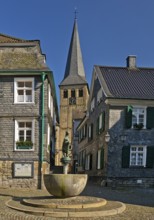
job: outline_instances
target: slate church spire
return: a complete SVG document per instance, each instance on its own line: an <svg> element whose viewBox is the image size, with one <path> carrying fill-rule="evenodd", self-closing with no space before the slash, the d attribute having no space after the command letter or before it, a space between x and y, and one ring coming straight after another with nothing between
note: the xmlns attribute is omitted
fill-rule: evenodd
<svg viewBox="0 0 154 220"><path fill-rule="evenodd" d="M71 39L68 55L67 60L66 67L63 80L62 81L59 86L60 90L60 115L59 138L59 149L60 149L59 153L57 157L60 165L60 159L62 156L61 154L62 150L63 140L65 136L66 130L69 134L69 137L72 142L72 149L74 149L73 134L74 128L76 121L78 122L85 114L86 108L87 110L87 106L89 95L89 89L88 84L86 80L84 67L82 57L79 38L77 23L77 21L76 17L75 17Z"/></svg>
<svg viewBox="0 0 154 220"><path fill-rule="evenodd" d="M79 36L78 32L77 21L76 17L75 17L73 29L70 45L67 60L66 67L64 77L60 85L70 85L79 84L83 84L87 83L86 80L85 76L85 72L83 62L81 50Z"/></svg>

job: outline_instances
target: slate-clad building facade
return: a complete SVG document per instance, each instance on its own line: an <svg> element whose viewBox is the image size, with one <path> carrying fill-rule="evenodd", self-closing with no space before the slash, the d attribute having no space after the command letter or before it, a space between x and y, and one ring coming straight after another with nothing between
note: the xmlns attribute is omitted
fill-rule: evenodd
<svg viewBox="0 0 154 220"><path fill-rule="evenodd" d="M55 141L54 132L54 127L58 119L58 109L57 105L54 81L52 71L47 67L45 57L41 50L39 40L25 40L12 37L2 34L0 34L0 186L11 187L24 187L41 188L43 184L42 179L42 174L50 171L50 163L54 148Z"/></svg>
<svg viewBox="0 0 154 220"><path fill-rule="evenodd" d="M123 185L135 185L149 187L154 186L154 91L153 87L154 83L154 69L152 68L136 67L136 56L129 56L127 59L127 63L126 67L94 66L92 82L91 83L90 95L87 113L85 117L78 127L79 135L79 172L85 172L89 174L89 176L101 179L103 184L110 185L116 184Z"/></svg>

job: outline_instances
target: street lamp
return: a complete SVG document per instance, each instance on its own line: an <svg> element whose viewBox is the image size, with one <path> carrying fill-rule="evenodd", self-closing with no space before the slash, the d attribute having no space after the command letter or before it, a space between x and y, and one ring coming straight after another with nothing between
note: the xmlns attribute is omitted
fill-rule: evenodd
<svg viewBox="0 0 154 220"><path fill-rule="evenodd" d="M110 140L110 134L107 132L105 136L105 141L107 144Z"/></svg>

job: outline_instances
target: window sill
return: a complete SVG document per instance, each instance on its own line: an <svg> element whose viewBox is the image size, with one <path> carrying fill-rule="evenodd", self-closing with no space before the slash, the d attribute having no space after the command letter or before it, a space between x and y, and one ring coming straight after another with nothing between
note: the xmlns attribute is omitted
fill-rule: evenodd
<svg viewBox="0 0 154 220"><path fill-rule="evenodd" d="M26 104L26 105L29 104L36 104L33 102L14 102L14 104L23 104L21 105Z"/></svg>
<svg viewBox="0 0 154 220"><path fill-rule="evenodd" d="M18 152L34 152L34 149L16 149L13 151Z"/></svg>
<svg viewBox="0 0 154 220"><path fill-rule="evenodd" d="M131 164L129 168L134 169L143 169L147 167L144 166L136 166L138 165L134 166L136 165L131 166Z"/></svg>

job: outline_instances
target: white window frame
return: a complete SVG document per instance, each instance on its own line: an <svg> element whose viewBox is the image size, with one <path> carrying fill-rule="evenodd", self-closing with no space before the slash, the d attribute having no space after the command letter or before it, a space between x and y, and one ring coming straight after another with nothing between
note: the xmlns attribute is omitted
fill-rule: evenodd
<svg viewBox="0 0 154 220"><path fill-rule="evenodd" d="M103 129L102 128L102 120L103 114L102 112L99 116L99 130Z"/></svg>
<svg viewBox="0 0 154 220"><path fill-rule="evenodd" d="M17 104L30 104L34 103L34 78L32 77L26 77L20 78L22 77L18 78L19 77L15 78L14 79L14 103ZM32 90L31 88L32 92L32 101L28 102L25 101L25 94L22 96L24 96L24 100L23 102L19 102L18 99L17 89L18 89L17 83L20 82L28 82L28 81L32 82ZM24 94L26 90L30 90L31 89L26 89L24 86Z"/></svg>
<svg viewBox="0 0 154 220"><path fill-rule="evenodd" d="M51 114L52 119L53 117L54 108L53 103L53 96L51 94L51 110L50 108Z"/></svg>
<svg viewBox="0 0 154 220"><path fill-rule="evenodd" d="M50 110L51 108L51 88L49 83L48 85L48 106Z"/></svg>
<svg viewBox="0 0 154 220"><path fill-rule="evenodd" d="M18 119L20 120L15 120L15 139L14 150L17 151L34 151L34 137L35 129L34 131L35 127L35 123L34 119L30 120L31 119ZM17 149L16 146L16 142L19 141L19 128L18 123L20 122L32 122L32 129L31 140L33 144L32 149Z"/></svg>
<svg viewBox="0 0 154 220"><path fill-rule="evenodd" d="M91 138L92 133L91 135L92 130L91 127L91 123L88 127L88 138Z"/></svg>
<svg viewBox="0 0 154 220"><path fill-rule="evenodd" d="M100 88L97 94L97 102L100 103L102 96L102 89Z"/></svg>
<svg viewBox="0 0 154 220"><path fill-rule="evenodd" d="M130 148L130 166L141 166L146 167L146 158L147 150L147 146L141 145L131 145ZM139 153L140 154L142 153L143 155L143 160L142 164L138 164L139 157ZM133 154L135 154L135 164L132 163L133 158ZM140 151L139 148L143 148L143 151ZM136 148L136 150L133 150L133 148Z"/></svg>
<svg viewBox="0 0 154 220"><path fill-rule="evenodd" d="M143 106L133 106L132 113L132 129L135 123L139 124L140 123L139 120L139 115L141 114L140 111L144 111L143 114L143 118L144 116L143 121L143 129L147 128L146 127L146 121L147 113L146 115L147 111L147 107ZM133 115L135 115L137 120L136 122L133 122Z"/></svg>
<svg viewBox="0 0 154 220"><path fill-rule="evenodd" d="M86 156L85 169L86 170L90 170L90 154L87 154Z"/></svg>
<svg viewBox="0 0 154 220"><path fill-rule="evenodd" d="M90 110L93 111L95 106L95 98L93 98L91 102Z"/></svg>
<svg viewBox="0 0 154 220"><path fill-rule="evenodd" d="M50 138L50 125L48 123L48 128L47 141L47 151L49 154L50 149L49 151L50 141L51 141Z"/></svg>
<svg viewBox="0 0 154 220"><path fill-rule="evenodd" d="M100 148L97 152L97 169L101 169L101 150Z"/></svg>

